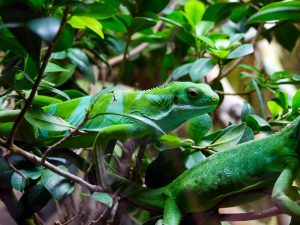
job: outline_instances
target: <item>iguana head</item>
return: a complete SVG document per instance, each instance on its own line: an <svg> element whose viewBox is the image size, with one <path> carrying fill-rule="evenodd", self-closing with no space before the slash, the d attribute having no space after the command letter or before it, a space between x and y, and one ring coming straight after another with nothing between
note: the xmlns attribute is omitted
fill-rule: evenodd
<svg viewBox="0 0 300 225"><path fill-rule="evenodd" d="M176 82L174 86L175 91L174 94L174 106L178 111L195 110L202 114L211 111L217 107L219 101L219 97L211 88L211 87L205 84L201 83L195 84L197 83L189 82Z"/></svg>
<svg viewBox="0 0 300 225"><path fill-rule="evenodd" d="M218 95L207 85L202 83L184 82L173 82L160 87L156 89L153 89L148 92L148 100L150 100L155 107L160 109L159 112L149 116L153 119L166 131L174 129L181 124L187 120L193 117L201 115L209 112L215 109L218 105L219 99ZM153 112L156 110L150 110Z"/></svg>

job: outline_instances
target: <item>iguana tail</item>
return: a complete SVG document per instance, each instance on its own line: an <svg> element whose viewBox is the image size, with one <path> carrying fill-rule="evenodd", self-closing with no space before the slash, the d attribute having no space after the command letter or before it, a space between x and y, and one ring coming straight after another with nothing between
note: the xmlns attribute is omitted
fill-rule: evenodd
<svg viewBox="0 0 300 225"><path fill-rule="evenodd" d="M122 196L126 198L131 202L144 208L158 210L162 210L164 206L166 200L166 196L163 194L164 188L155 189L145 188L140 186L140 185L133 183L129 180L120 176L110 173L109 172L109 176L112 180L111 188L116 191Z"/></svg>

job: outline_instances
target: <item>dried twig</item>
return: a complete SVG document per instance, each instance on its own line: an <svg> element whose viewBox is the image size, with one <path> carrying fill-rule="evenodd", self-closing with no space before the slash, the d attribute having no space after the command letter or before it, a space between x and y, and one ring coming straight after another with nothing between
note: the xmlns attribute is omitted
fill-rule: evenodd
<svg viewBox="0 0 300 225"><path fill-rule="evenodd" d="M40 68L36 79L31 92L23 108L17 118L8 137L6 144L8 147L13 145L14 137L18 128L26 113L29 109L36 93L43 76L45 70L49 60L52 52L55 47L59 37L63 31L66 24L67 19L69 11L70 11L70 7L66 7L66 8L64 12L60 27L57 33L54 38L50 44L44 57L43 62Z"/></svg>
<svg viewBox="0 0 300 225"><path fill-rule="evenodd" d="M19 155L32 162L41 165L55 173L64 177L74 182L86 187L90 190L95 192L100 191L103 189L99 186L90 184L81 178L77 176L65 171L50 163L46 161L42 163L42 159L33 154L22 149L15 145L14 145L7 147L6 144L5 140L4 140L0 138L0 144L1 146L6 148L10 154L15 154Z"/></svg>
<svg viewBox="0 0 300 225"><path fill-rule="evenodd" d="M220 220L225 221L242 221L255 220L264 218L274 216L281 214L284 214L284 212L278 208L276 207L272 207L261 211L255 212L242 213L226 214L219 214L219 216Z"/></svg>
<svg viewBox="0 0 300 225"><path fill-rule="evenodd" d="M246 92L242 92L232 93L228 93L221 91L217 90L213 90L217 93L223 95L248 95L256 91L254 91L254 90Z"/></svg>

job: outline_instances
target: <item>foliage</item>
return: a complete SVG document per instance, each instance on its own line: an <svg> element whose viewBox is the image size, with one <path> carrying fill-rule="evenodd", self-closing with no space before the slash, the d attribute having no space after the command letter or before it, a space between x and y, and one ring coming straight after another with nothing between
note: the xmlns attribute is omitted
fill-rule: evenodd
<svg viewBox="0 0 300 225"><path fill-rule="evenodd" d="M220 129L221 125L216 122L221 117L217 113L194 118L190 121L183 136L176 134L167 134L148 140L149 144L143 161L136 155L138 144L133 154L127 150L126 144L115 146L116 164L123 163L127 169L123 174L128 175L130 167L139 168L134 174L136 181L144 180L149 187L159 187L168 183L184 171L210 155L229 147L253 139L255 134L264 133L268 135L273 131L295 119L300 113L300 90L292 94L281 88L283 84L295 89L300 82L299 70L291 71L285 70L268 73L261 59L258 55L257 42L263 39L278 43L281 48L291 52L296 48L299 37L300 5L299 1L252 1L230 2L188 0L184 1L108 0L74 1L56 0L2 0L0 4L0 72L0 123L13 123L24 111L23 120L13 131L3 126L1 132L6 134L0 139L14 141L15 145L41 158L47 149L34 141L39 127L49 131L67 131L77 129L68 122L44 112L41 107L91 94L95 88L99 90L119 82L133 89L137 88L144 89L153 87L172 80L190 80L196 82L207 82L223 98L228 92L221 81L228 78L237 82L237 95L240 86L247 91L240 94L245 100L240 116L242 123L229 125ZM19 190L22 196L15 204L16 209L9 204L12 199L3 200L12 217L19 223L31 218L54 198L60 204L72 194L83 198L75 204L77 214L73 216L85 223L80 207L90 201L99 201L103 205L89 214L89 218L96 220L109 220L109 213L117 201L114 195L99 191L89 194L84 190L74 187L74 180L69 181L63 172L77 174L78 169L89 177L88 181L93 182L94 176L89 172L91 156L84 150L74 152L68 149L57 146L48 159L63 173L58 174L44 167L43 162L29 162L28 158L19 156L5 150L5 145L1 142L0 151L3 158L0 158L0 199L5 190ZM127 213L122 213L125 208L120 202L115 212L115 224L121 221L121 215L133 224L137 221L147 224L153 224L157 219L156 214L134 207L128 207ZM154 127L160 134L164 133L155 122L141 116L123 115ZM207 76L215 71L219 71L214 78ZM127 153L130 159L123 161ZM103 94L114 89L107 89ZM31 208L29 202L34 204Z"/></svg>

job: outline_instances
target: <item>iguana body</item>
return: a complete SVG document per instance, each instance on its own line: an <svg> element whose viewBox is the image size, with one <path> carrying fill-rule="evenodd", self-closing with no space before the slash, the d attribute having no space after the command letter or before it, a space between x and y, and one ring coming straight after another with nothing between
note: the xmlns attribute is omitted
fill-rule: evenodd
<svg viewBox="0 0 300 225"><path fill-rule="evenodd" d="M175 225L179 224L182 217L185 213L202 212L212 209L231 197L257 190L259 192L272 189L272 198L275 204L289 214L300 219L300 207L286 195L293 193L292 184L295 177L299 172L300 148L300 118L298 121L282 131L259 140L256 140L241 144L210 156L193 167L187 170L168 185L162 188L156 189L150 189L142 188L119 177L115 177L118 181L120 193L137 204L145 207L159 209L164 211L163 224L168 225Z"/></svg>
<svg viewBox="0 0 300 225"><path fill-rule="evenodd" d="M94 138L100 130L110 132L111 137L116 139L130 137L142 136L155 133L155 128L152 127L132 118L115 115L102 115L106 113L113 113L133 115L137 115L149 119L158 125L163 131L167 132L176 128L190 118L209 112L216 108L218 101L218 96L207 84L197 84L190 82L173 82L153 89L142 91L109 93L101 96L97 99L93 106L90 117L95 117L88 120L80 129L86 131L88 135L81 135L69 140L65 145L72 147L83 147L92 146ZM45 111L53 115L57 116L76 127L83 119L86 112L92 104L93 96L87 96L54 104L44 107ZM48 141L54 139L58 139L65 136L66 132L52 132L41 129L39 131L38 141ZM117 131L110 129L113 127L118 127Z"/></svg>
<svg viewBox="0 0 300 225"><path fill-rule="evenodd" d="M89 147L96 143L94 159L96 161L98 178L102 186L106 186L106 171L103 158L110 140L115 139L121 139L146 136L147 135L155 134L157 131L154 127L132 118L123 115L137 115L145 118L151 121L157 125L165 132L173 130L189 119L196 116L206 113L215 109L218 103L218 96L207 84L197 84L190 82L173 82L150 90L131 92L122 92L110 93L100 96L95 100L95 96L88 96L43 107L45 111L66 121L76 127L83 119L87 111L93 106L90 115L91 118L80 128L87 133L85 134L76 135L64 142L62 146L69 147ZM39 129L38 142L48 145L60 139L67 134L64 132L56 132ZM122 114L120 115L111 115L113 114Z"/></svg>

